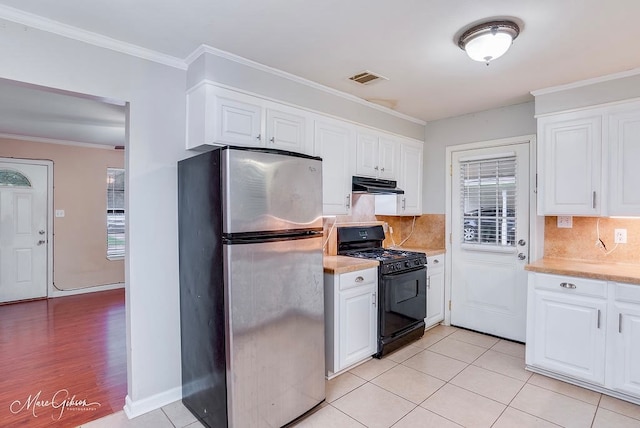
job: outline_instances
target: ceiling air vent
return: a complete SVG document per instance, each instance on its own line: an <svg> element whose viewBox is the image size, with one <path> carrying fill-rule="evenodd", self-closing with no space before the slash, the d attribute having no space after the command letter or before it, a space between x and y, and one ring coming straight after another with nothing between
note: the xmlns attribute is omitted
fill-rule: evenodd
<svg viewBox="0 0 640 428"><path fill-rule="evenodd" d="M381 79L384 80L388 80L388 78L374 73L366 70L353 76L349 77L349 79L360 84L367 85L377 81Z"/></svg>

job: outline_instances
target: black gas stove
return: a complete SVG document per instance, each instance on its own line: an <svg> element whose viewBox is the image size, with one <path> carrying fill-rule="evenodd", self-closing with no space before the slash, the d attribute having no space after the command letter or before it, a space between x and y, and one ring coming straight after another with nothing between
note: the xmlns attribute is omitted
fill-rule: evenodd
<svg viewBox="0 0 640 428"><path fill-rule="evenodd" d="M378 260L380 263L381 274L385 274L410 270L421 267L426 264L426 255L423 253L400 250L376 248L371 249L355 250L347 250L340 252L341 255L353 257Z"/></svg>
<svg viewBox="0 0 640 428"><path fill-rule="evenodd" d="M377 260L380 262L378 270L378 351L376 357L380 357L422 336L424 332L426 311L426 255L423 253L383 248L382 244L385 237L383 227L378 225L363 227L338 227L338 255Z"/></svg>

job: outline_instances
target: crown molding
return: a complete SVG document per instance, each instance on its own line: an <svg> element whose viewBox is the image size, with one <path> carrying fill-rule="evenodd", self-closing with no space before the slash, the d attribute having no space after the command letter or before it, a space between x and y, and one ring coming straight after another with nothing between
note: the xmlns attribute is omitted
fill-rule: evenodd
<svg viewBox="0 0 640 428"><path fill-rule="evenodd" d="M368 107L402 119L424 126L426 125L426 121L410 116L358 97L304 78L254 61L226 51L202 44L184 60L187 65L189 65L203 54L207 53L274 75L339 97Z"/></svg>
<svg viewBox="0 0 640 428"><path fill-rule="evenodd" d="M30 27L62 36L68 38L80 41L93 45L158 63L183 70L187 70L187 64L182 59L161 53L132 44L124 42L102 35L33 14L3 5L0 5L0 18Z"/></svg>
<svg viewBox="0 0 640 428"><path fill-rule="evenodd" d="M550 87L532 91L530 92L534 97L578 88L623 78L635 76L640 74L640 68L634 68L634 69L583 80L578 81L567 84Z"/></svg>
<svg viewBox="0 0 640 428"><path fill-rule="evenodd" d="M13 134L7 133L0 133L0 139L15 140L32 142L37 143L55 144L62 145L83 147L90 148L109 150L114 150L116 147L116 145L112 145L104 144L80 142L68 140L64 140L49 138L24 135Z"/></svg>

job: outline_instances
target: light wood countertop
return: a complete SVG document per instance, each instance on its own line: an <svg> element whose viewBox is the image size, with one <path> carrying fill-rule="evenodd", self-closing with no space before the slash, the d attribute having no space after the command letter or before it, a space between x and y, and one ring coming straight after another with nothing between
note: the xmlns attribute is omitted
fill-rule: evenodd
<svg viewBox="0 0 640 428"><path fill-rule="evenodd" d="M379 266L379 262L377 260L365 259L361 259L353 257L341 256L329 256L325 255L323 259L324 271L326 273L335 274L339 274L351 272Z"/></svg>
<svg viewBox="0 0 640 428"><path fill-rule="evenodd" d="M631 283L640 285L640 264L605 263L581 260L557 258L544 258L525 266L526 270L534 272L573 276L585 278Z"/></svg>

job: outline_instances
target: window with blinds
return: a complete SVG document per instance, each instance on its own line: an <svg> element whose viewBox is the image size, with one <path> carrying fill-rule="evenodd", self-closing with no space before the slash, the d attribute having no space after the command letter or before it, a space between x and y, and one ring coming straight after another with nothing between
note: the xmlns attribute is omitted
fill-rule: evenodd
<svg viewBox="0 0 640 428"><path fill-rule="evenodd" d="M124 257L125 253L125 218L124 201L125 169L107 168L107 259L119 259Z"/></svg>
<svg viewBox="0 0 640 428"><path fill-rule="evenodd" d="M515 247L516 227L516 156L511 156L497 158L465 160L460 162L460 180L462 224L462 243L477 244L494 246Z"/></svg>

